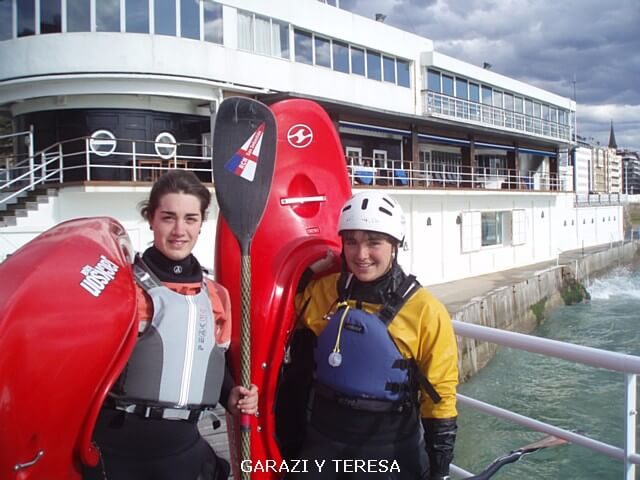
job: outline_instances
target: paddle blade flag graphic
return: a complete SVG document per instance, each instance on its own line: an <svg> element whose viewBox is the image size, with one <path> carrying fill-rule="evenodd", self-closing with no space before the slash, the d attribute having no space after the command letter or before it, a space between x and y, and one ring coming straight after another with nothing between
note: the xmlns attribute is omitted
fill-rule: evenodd
<svg viewBox="0 0 640 480"><path fill-rule="evenodd" d="M274 117L270 109L259 101L243 97L230 97L222 102L216 116L213 140L213 163L215 192L221 213L239 242L243 253L247 255L251 240L263 215L272 182L276 153L276 126Z"/></svg>

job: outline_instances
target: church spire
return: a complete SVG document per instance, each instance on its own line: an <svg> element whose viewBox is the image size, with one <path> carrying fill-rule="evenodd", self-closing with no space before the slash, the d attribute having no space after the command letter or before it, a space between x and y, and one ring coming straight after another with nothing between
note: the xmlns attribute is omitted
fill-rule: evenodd
<svg viewBox="0 0 640 480"><path fill-rule="evenodd" d="M610 134L608 146L610 149L614 149L617 150L617 145L613 126L613 122L611 120Z"/></svg>

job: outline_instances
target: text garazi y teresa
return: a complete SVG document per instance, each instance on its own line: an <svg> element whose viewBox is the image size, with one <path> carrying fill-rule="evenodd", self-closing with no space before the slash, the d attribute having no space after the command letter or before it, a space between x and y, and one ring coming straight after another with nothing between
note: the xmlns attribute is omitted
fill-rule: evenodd
<svg viewBox="0 0 640 480"><path fill-rule="evenodd" d="M344 459L322 460L294 459L277 461L272 459L265 460L243 460L240 465L242 472L250 473L255 472L292 473L308 473L311 471L323 472L356 473L377 473L400 472L400 468L397 460L379 459Z"/></svg>

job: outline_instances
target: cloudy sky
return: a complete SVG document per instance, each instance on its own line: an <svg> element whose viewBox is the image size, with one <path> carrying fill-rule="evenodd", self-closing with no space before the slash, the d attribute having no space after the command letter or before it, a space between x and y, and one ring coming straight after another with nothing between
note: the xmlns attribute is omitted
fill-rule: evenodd
<svg viewBox="0 0 640 480"><path fill-rule="evenodd" d="M610 124L613 120L618 147L640 151L640 0L340 0L340 7L373 19L377 12L386 15L385 23L433 40L436 50L456 58L478 65L488 62L494 71L566 97L573 98L574 78L577 103L578 135L608 144Z"/></svg>

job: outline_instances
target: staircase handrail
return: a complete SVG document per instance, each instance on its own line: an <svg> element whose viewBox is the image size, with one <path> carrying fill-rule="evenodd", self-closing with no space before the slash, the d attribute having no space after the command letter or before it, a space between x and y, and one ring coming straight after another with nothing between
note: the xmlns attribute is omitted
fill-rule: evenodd
<svg viewBox="0 0 640 480"><path fill-rule="evenodd" d="M31 133L28 129L27 131L18 132L7 134L0 135L0 140L8 138L11 138L19 136L28 135Z"/></svg>
<svg viewBox="0 0 640 480"><path fill-rule="evenodd" d="M33 170L28 171L4 184L0 185L0 192L8 188L15 183L28 177L31 178L36 173L41 170L46 173L38 178L31 181L23 187L0 199L0 205L7 203L10 200L17 197L28 190L33 190L35 186L43 183L53 177L60 174L61 169L57 168L50 171L46 171L46 166L51 163L59 160L60 156L53 157L46 159L46 155L44 157L46 160L33 168Z"/></svg>

